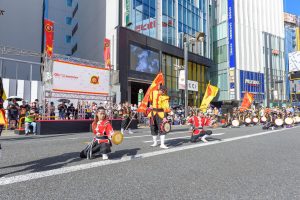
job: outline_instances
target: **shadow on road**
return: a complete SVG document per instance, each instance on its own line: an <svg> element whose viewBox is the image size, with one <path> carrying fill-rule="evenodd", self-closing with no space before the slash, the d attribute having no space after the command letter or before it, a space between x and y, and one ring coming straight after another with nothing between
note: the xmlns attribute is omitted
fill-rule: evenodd
<svg viewBox="0 0 300 200"><path fill-rule="evenodd" d="M121 158L125 155L128 156L132 156L132 157L136 155L137 155L137 154L140 149L141 148L136 148L132 149L120 150L112 152L109 157L112 159L117 159Z"/></svg>
<svg viewBox="0 0 300 200"><path fill-rule="evenodd" d="M170 147L175 147L180 146L187 143L190 143L190 139L188 138L189 139L184 139L180 138L182 139L175 139L166 141L166 145ZM209 141L221 141L221 139L212 137L207 137L206 140ZM201 139L198 139L196 143L200 143L202 142ZM193 144L195 144L194 142Z"/></svg>
<svg viewBox="0 0 300 200"><path fill-rule="evenodd" d="M0 177L6 176L12 174L28 171L32 173L34 172L38 172L50 170L60 168L67 165L68 164L81 161L82 160L79 156L79 152L72 152L70 153L66 153L59 155L28 162L9 166L1 167L0 170L1 171L4 169L12 168L23 167L22 169L18 169L18 170L6 173L0 174Z"/></svg>
<svg viewBox="0 0 300 200"><path fill-rule="evenodd" d="M176 139L168 140L165 142L167 146L171 147L175 147L180 146L186 143L189 143L190 141L190 139L184 139L180 138L182 139Z"/></svg>

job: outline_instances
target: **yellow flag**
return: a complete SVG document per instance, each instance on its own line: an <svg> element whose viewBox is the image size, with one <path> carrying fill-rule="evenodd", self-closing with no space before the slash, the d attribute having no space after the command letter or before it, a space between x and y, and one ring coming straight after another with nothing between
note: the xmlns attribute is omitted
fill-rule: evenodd
<svg viewBox="0 0 300 200"><path fill-rule="evenodd" d="M2 78L0 78L0 103L3 103L7 98L7 97L4 90L3 85Z"/></svg>
<svg viewBox="0 0 300 200"><path fill-rule="evenodd" d="M217 88L219 87L214 86L209 83L206 89L206 91L201 104L200 109L202 112L206 112L207 109L210 103L217 94L219 89Z"/></svg>

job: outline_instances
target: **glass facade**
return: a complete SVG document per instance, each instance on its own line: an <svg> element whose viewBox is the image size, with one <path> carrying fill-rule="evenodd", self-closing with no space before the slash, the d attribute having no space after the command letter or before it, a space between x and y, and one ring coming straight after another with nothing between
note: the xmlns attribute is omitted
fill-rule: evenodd
<svg viewBox="0 0 300 200"><path fill-rule="evenodd" d="M163 41L172 45L176 45L175 38L175 26L176 22L175 17L175 0L162 0L162 39Z"/></svg>
<svg viewBox="0 0 300 200"><path fill-rule="evenodd" d="M177 6L175 0L161 0L162 8L162 23L162 41L172 45L178 46L182 48L183 34L187 34L194 38L196 32L206 32L206 28L207 20L206 4L207 0L178 0ZM156 30L157 24L157 16L158 14L156 8L156 0L126 0L130 2L130 25L126 25L130 28L136 31L151 37L157 38L157 34ZM178 27L178 32L176 32L176 27Z"/></svg>
<svg viewBox="0 0 300 200"><path fill-rule="evenodd" d="M178 85L179 71L175 70L174 66L179 65L183 65L183 59L169 55L163 53L162 58L162 71L165 76L165 83L168 89L168 92L171 98L170 105L184 105L184 90L179 90ZM189 91L188 99L189 99L188 105L195 106L199 107L205 92L207 80L206 74L206 67L196 63L188 62L188 80L190 80L198 82L198 91Z"/></svg>
<svg viewBox="0 0 300 200"><path fill-rule="evenodd" d="M130 13L132 25L128 27L132 29L143 34L151 37L156 38L156 23L157 25L156 16L156 1L154 0L127 0L131 2L132 8Z"/></svg>

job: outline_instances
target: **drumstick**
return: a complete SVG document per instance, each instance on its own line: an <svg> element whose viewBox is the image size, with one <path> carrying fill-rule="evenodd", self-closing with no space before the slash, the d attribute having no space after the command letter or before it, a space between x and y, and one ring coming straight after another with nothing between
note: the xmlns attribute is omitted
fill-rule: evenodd
<svg viewBox="0 0 300 200"><path fill-rule="evenodd" d="M128 130L127 129L131 123L133 119L137 113L137 111L131 119L127 126L124 130Z"/></svg>

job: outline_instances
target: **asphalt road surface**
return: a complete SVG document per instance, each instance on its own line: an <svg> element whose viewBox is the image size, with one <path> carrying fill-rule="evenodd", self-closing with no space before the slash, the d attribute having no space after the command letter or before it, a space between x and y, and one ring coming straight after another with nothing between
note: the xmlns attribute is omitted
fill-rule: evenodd
<svg viewBox="0 0 300 200"><path fill-rule="evenodd" d="M279 199L300 200L300 126L292 128L266 131L259 127L230 128L213 130L213 134L207 143L190 143L187 129L180 127L176 128L166 136L169 149L161 149L157 147L150 147L152 138L149 129L137 129L133 135L127 135L121 145L111 147L113 152L109 156L109 160L103 161L101 157L89 160L79 158L79 153L92 138L91 133L72 134L41 136L33 136L1 137L0 142L3 148L0 163L0 199L44 199L131 199L223 199L267 199L274 200Z"/></svg>

